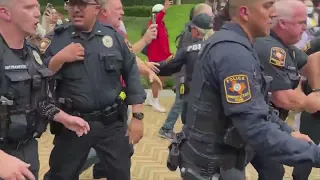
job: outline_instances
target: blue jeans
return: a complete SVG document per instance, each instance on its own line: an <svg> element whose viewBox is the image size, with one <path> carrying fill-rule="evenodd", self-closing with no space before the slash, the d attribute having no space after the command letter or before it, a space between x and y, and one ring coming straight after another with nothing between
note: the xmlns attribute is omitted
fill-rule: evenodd
<svg viewBox="0 0 320 180"><path fill-rule="evenodd" d="M180 92L179 85L177 85L176 88L176 94L175 101L169 112L166 120L164 124L161 128L163 130L167 132L169 131L173 131L174 126L177 120L181 114L182 111L183 99L180 99Z"/></svg>

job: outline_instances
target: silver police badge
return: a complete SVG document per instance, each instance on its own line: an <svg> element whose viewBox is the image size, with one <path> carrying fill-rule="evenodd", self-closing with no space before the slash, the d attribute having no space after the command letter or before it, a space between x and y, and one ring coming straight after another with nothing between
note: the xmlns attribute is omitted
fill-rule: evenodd
<svg viewBox="0 0 320 180"><path fill-rule="evenodd" d="M113 39L109 36L104 36L102 39L102 41L105 47L110 48L113 46Z"/></svg>
<svg viewBox="0 0 320 180"><path fill-rule="evenodd" d="M39 65L43 65L43 63L39 54L39 53L34 50L32 52L34 57L36 61Z"/></svg>

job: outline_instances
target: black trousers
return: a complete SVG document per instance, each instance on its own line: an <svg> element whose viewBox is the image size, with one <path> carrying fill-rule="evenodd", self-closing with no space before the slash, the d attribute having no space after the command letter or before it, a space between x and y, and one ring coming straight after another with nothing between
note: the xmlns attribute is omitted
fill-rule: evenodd
<svg viewBox="0 0 320 180"><path fill-rule="evenodd" d="M126 180L130 180L130 158L128 148L129 150L129 139L125 136L126 130L123 122L118 121L105 127L101 122L88 122L91 128L90 132L86 135L79 137L73 132L65 129L56 137L53 149L51 153L49 163L50 169L46 174L44 178L46 180L78 180L80 172L88 156L89 152L92 146L97 153L100 162L104 168L108 179Z"/></svg>
<svg viewBox="0 0 320 180"><path fill-rule="evenodd" d="M38 180L40 166L39 168L39 164L40 165L39 161L38 146L38 141L35 139L34 139L27 141L25 144L21 145L17 148L16 146L10 146L10 144L7 148L6 145L2 150L8 154L9 154L31 165L29 169L31 169L30 170L36 178L36 180ZM1 177L0 180L2 180Z"/></svg>

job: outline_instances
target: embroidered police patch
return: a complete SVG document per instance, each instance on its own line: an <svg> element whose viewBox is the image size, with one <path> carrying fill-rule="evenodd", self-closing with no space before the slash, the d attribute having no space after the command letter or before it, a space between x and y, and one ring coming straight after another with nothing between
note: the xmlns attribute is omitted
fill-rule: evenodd
<svg viewBox="0 0 320 180"><path fill-rule="evenodd" d="M311 47L311 43L309 41L307 44L302 50L304 52L308 51Z"/></svg>
<svg viewBox="0 0 320 180"><path fill-rule="evenodd" d="M113 46L113 39L109 36L104 36L102 39L102 41L105 47L110 48Z"/></svg>
<svg viewBox="0 0 320 180"><path fill-rule="evenodd" d="M276 66L283 67L285 65L286 53L284 49L277 47L273 47L271 48L270 59L270 64L272 64Z"/></svg>
<svg viewBox="0 0 320 180"><path fill-rule="evenodd" d="M47 49L51 43L51 40L47 38L44 38L40 43L40 53L43 54L44 54Z"/></svg>
<svg viewBox="0 0 320 180"><path fill-rule="evenodd" d="M224 79L224 85L226 97L227 102L230 103L236 104L243 103L251 99L251 95L248 77L247 75L239 74L240 75L236 75L230 76Z"/></svg>
<svg viewBox="0 0 320 180"><path fill-rule="evenodd" d="M43 63L39 54L38 55L38 51L37 53L34 49L32 52L36 61L39 65L43 65Z"/></svg>

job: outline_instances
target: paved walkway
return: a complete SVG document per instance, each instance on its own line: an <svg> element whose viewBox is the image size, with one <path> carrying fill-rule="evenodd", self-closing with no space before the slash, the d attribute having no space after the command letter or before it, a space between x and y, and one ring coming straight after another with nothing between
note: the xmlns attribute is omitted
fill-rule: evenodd
<svg viewBox="0 0 320 180"><path fill-rule="evenodd" d="M166 163L168 152L167 148L169 143L167 140L162 139L158 137L158 130L163 123L166 117L167 113L158 113L153 111L152 108L145 106L145 128L144 137L139 144L135 146L135 153L132 159L132 180L180 180L179 173L177 172L170 172L166 167ZM40 140L40 155L41 169L40 176L43 180L43 175L48 169L48 161L52 147L52 137L47 131ZM169 110L173 102L172 93L169 91L162 93L161 103ZM257 174L251 165L247 167L247 180L257 180ZM89 169L81 175L80 180L92 180L92 169ZM314 169L310 178L308 179L315 180L320 180L320 170ZM286 175L284 179L289 180L291 175L292 169L287 167L286 170ZM180 119L177 125L176 124L175 131L178 132L181 128L181 124Z"/></svg>

